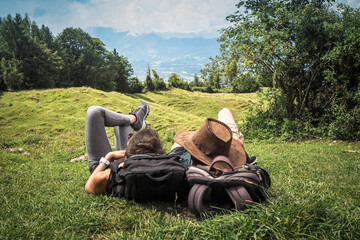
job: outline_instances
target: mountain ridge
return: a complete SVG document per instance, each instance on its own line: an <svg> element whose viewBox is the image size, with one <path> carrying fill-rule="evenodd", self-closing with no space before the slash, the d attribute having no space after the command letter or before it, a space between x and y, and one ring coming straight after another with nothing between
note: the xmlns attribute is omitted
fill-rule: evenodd
<svg viewBox="0 0 360 240"><path fill-rule="evenodd" d="M158 74L166 80L172 73L177 72L184 80L192 81L194 74L200 75L200 70L208 62L210 57L218 54L219 45L216 38L205 38L201 37L183 38L176 37L170 38L165 38L153 33L134 36L129 35L128 32L115 32L109 28L95 28L90 30L93 36L97 37L101 36L101 40L106 44L106 48L111 51L115 48L119 54L127 57L134 69L134 74L142 80L145 78L148 66L158 72Z"/></svg>

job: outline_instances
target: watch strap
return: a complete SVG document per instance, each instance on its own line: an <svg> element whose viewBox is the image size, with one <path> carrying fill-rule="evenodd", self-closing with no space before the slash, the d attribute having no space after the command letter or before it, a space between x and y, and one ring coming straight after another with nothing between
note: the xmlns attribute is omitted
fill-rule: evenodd
<svg viewBox="0 0 360 240"><path fill-rule="evenodd" d="M102 157L99 162L101 163L105 163L107 166L111 163L103 157Z"/></svg>

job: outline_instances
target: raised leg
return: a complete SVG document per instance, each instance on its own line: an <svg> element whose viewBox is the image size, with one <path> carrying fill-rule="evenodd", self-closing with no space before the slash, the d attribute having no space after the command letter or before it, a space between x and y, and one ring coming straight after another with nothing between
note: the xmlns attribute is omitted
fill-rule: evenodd
<svg viewBox="0 0 360 240"><path fill-rule="evenodd" d="M88 155L88 159L89 169L91 173L97 166L101 157L104 157L108 152L112 151L105 129L105 127L113 127L118 126L123 130L118 132L120 134L133 132L130 123L130 118L131 116L118 113L107 109L100 106L91 106L87 111L86 115L85 126L85 137L86 147ZM119 136L119 139L127 138L128 135L124 136ZM121 146L122 144L122 140L120 140Z"/></svg>

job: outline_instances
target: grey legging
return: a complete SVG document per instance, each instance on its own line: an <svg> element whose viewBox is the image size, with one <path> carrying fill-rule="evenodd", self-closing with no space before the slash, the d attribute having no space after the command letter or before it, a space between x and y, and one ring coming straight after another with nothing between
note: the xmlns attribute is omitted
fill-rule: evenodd
<svg viewBox="0 0 360 240"><path fill-rule="evenodd" d="M105 129L105 127L114 127L115 142L116 150L122 150L126 148L126 146L129 134L133 133L133 129L130 125L130 118L126 115L109 110L100 106L92 106L88 108L86 113L85 128L85 137L86 147L88 155L88 161L90 173L92 173L99 163L100 158L105 156L108 153L112 151Z"/></svg>

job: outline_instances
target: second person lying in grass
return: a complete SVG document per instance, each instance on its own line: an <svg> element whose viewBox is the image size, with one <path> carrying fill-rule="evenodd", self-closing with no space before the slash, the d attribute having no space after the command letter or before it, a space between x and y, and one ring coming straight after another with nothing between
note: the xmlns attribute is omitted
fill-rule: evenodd
<svg viewBox="0 0 360 240"><path fill-rule="evenodd" d="M111 170L109 166L111 162L116 162L121 169L125 159L134 155L150 153L161 154L165 153L160 139L155 130L146 127L146 119L149 113L149 106L146 102L141 102L136 110L127 115L115 112L99 106L91 106L87 111L85 125L85 139L88 156L89 169L91 174L85 186L85 191L91 194L97 194L104 193L111 194L111 190L107 187L112 184L109 179ZM179 156L179 161L186 169L191 165L201 164L209 165L214 157L218 155L225 155L229 157L236 168L247 162L255 163L256 157L249 158L244 149L242 134L238 129L231 113L229 109L225 108L219 112L218 119L206 119L205 121L197 131L185 131L177 133L175 137L175 142L169 154L175 154ZM105 127L114 127L114 131L116 151L112 151L106 132Z"/></svg>

